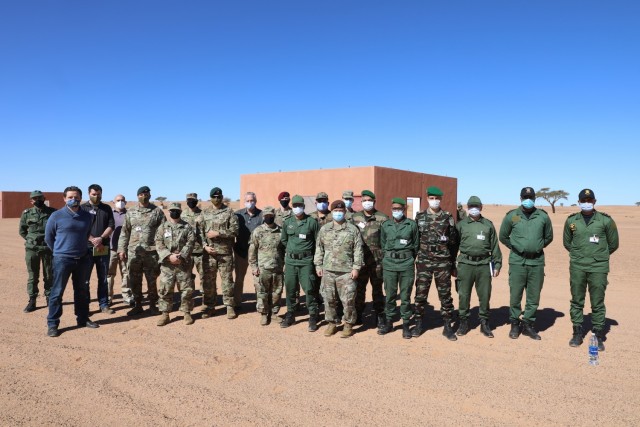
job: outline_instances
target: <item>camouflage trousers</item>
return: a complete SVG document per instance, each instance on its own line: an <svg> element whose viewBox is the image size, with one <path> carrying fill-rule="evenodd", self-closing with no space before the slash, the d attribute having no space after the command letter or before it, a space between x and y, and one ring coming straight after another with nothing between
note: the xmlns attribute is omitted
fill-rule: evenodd
<svg viewBox="0 0 640 427"><path fill-rule="evenodd" d="M275 316L279 311L281 298L283 290L284 275L282 271L278 272L272 270L260 269L260 276L254 276L254 284L256 292L256 309L258 313L267 314L270 312Z"/></svg>
<svg viewBox="0 0 640 427"><path fill-rule="evenodd" d="M127 301L132 298L131 291L128 285L128 272L127 263L119 259L117 252L112 250L110 253L110 257L109 266L107 274L108 288L108 294L110 298L113 296L114 283L118 268L120 269L121 279L122 279L121 288L121 294L123 299Z"/></svg>
<svg viewBox="0 0 640 427"><path fill-rule="evenodd" d="M158 300L157 279L160 273L160 267L158 263L159 258L156 251L144 251L129 252L127 265L128 273L128 283L135 302L136 306L140 306L142 299L142 285L143 273L146 279L149 299L152 306L156 304Z"/></svg>
<svg viewBox="0 0 640 427"><path fill-rule="evenodd" d="M210 308L214 308L217 294L216 287L217 275L220 274L223 303L226 306L234 306L233 254L221 255L217 254L213 255L207 254L203 254L203 302L203 306Z"/></svg>
<svg viewBox="0 0 640 427"><path fill-rule="evenodd" d="M52 260L52 252L48 249L34 250L36 249L26 249L25 258L28 273L27 290L29 298L35 298L39 295L38 283L40 275L40 264L42 264L42 271L44 292L45 296L49 296L51 289L53 277Z"/></svg>
<svg viewBox="0 0 640 427"><path fill-rule="evenodd" d="M357 280L357 287L355 299L355 306L357 314L361 316L364 311L365 305L367 283L371 281L373 308L376 314L384 314L384 299L383 286L382 267L381 263L377 263L374 261L366 264L360 270Z"/></svg>
<svg viewBox="0 0 640 427"><path fill-rule="evenodd" d="M200 279L200 288L203 292L204 294L204 289L203 282L204 284L203 260L204 254L201 253L195 254L196 253L192 254L193 266L198 275ZM195 289L195 277L194 279L194 291Z"/></svg>
<svg viewBox="0 0 640 427"><path fill-rule="evenodd" d="M453 316L454 308L451 287L451 273L452 265L449 263L441 263L435 264L424 258L418 257L416 261L416 284L415 300L416 317L423 317L424 311L432 281L434 278L441 305L441 315L445 318L449 319Z"/></svg>
<svg viewBox="0 0 640 427"><path fill-rule="evenodd" d="M355 299L357 285L355 280L351 278L351 272L344 273L342 272L333 272L324 270L320 290L324 299L325 311L325 319L330 322L338 323L342 322L337 313L339 302L342 303L344 314L343 318L346 323L355 324L356 320Z"/></svg>
<svg viewBox="0 0 640 427"><path fill-rule="evenodd" d="M180 265L163 264L161 266L158 309L163 312L168 312L172 311L174 294L174 289L177 285L178 290L181 294L181 302L179 310L185 313L189 313L193 308L193 301L192 296L194 289L194 285L192 273L192 264Z"/></svg>

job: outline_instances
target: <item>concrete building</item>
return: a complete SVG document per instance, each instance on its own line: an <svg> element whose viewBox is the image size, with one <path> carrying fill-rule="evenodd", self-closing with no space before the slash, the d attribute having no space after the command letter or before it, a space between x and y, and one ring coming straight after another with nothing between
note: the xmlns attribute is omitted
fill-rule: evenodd
<svg viewBox="0 0 640 427"><path fill-rule="evenodd" d="M24 192L10 191L2 191L0 194L0 218L19 218L24 210L33 206L30 203L30 195L31 191ZM43 192L45 199L45 204L54 208L59 209L64 206L64 198L62 192Z"/></svg>
<svg viewBox="0 0 640 427"><path fill-rule="evenodd" d="M258 207L270 206L279 207L277 196L281 191L287 191L292 195L298 194L305 197L306 213L315 211L315 195L322 190L328 194L330 202L341 198L344 190L352 190L355 196L354 209L361 210L361 191L367 189L376 193L377 209L390 215L392 197L405 197L408 203L407 216L413 218L418 211L426 209L426 188L433 185L438 186L444 193L442 208L450 212L455 213L457 198L457 178L401 170L376 166L348 168L250 174L241 175L240 185L241 201L247 191L255 192L258 199Z"/></svg>

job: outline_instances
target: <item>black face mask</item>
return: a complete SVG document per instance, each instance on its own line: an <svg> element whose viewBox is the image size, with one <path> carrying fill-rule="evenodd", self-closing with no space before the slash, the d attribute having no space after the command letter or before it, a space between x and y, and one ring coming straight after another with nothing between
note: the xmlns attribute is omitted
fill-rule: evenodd
<svg viewBox="0 0 640 427"><path fill-rule="evenodd" d="M287 200L281 200L279 201L282 207L285 208L289 205L289 201Z"/></svg>
<svg viewBox="0 0 640 427"><path fill-rule="evenodd" d="M263 219L264 223L268 225L273 224L275 220L275 217L270 215L269 216L265 216Z"/></svg>
<svg viewBox="0 0 640 427"><path fill-rule="evenodd" d="M171 210L170 213L170 217L173 219L179 219L181 214L181 212L176 210Z"/></svg>
<svg viewBox="0 0 640 427"><path fill-rule="evenodd" d="M186 203L188 207L193 209L194 208L197 206L198 202L198 200L194 199L188 199Z"/></svg>
<svg viewBox="0 0 640 427"><path fill-rule="evenodd" d="M36 200L34 203L35 206L39 208L42 208L45 204L44 200Z"/></svg>

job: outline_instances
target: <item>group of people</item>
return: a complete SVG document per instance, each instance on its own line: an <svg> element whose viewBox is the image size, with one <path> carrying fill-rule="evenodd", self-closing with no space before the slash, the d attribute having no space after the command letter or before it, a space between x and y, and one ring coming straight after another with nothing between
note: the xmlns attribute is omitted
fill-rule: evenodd
<svg viewBox="0 0 640 427"><path fill-rule="evenodd" d="M176 286L181 295L180 311L186 324L193 324L194 267L198 274L202 293L202 319L215 315L217 275L221 278L222 299L229 319L236 318L242 300L244 279L249 270L253 276L261 326L277 320L282 328L293 327L299 308L300 287L304 290L309 332L319 330L320 306L324 304L325 336L333 336L341 328L341 337L352 337L355 325L363 324L366 289L370 283L378 335L385 335L394 331L393 320L400 314L403 338L419 337L426 329L425 310L431 284L435 282L444 324L442 335L453 341L469 332L470 298L474 285L479 301L480 333L493 338L489 315L492 278L499 275L503 265L499 241L509 249L510 338L516 339L522 334L536 340L542 339L534 326L544 279L545 249L553 240L552 224L546 212L535 206L535 190L527 186L520 191L520 205L506 214L498 232L491 221L482 215L483 204L478 196L468 198L466 213L459 203L455 215L442 209L443 190L433 186L426 189L428 208L418 213L415 220L406 216L406 199L398 197L391 199L391 217L376 209L376 195L368 189L361 192L362 211L353 211L354 193L346 190L341 198L330 203L325 191L316 195L316 210L307 215L304 197L285 192L278 194L279 207L257 208L257 196L249 191L244 197L245 208L236 212L224 203L222 190L215 186L210 192L211 205L200 210L197 193L187 193L185 210L179 202L169 204L169 218L150 200L151 192L145 185L137 190L138 204L127 210L124 195L115 196L113 209L102 201L102 188L96 184L89 186L89 201L82 204L82 191L77 187L67 187L64 192L65 207L57 211L47 206L41 191L31 192L32 207L22 212L19 234L25 239L29 302L24 311L35 311L41 263L48 310L48 336L57 337L64 291L70 276L73 284L76 320L79 327L98 328L89 317L90 278L94 264L98 273L97 298L101 312L111 314L114 279L120 268L122 299L132 307L126 315L159 314L158 326L168 325ZM580 211L567 217L563 232L563 243L570 255L571 318L574 330L569 345L578 346L584 341L582 328L585 297L588 288L591 302L592 324L600 349L604 351L605 317L604 300L610 256L618 247L618 232L613 218L595 209L596 197L591 189L583 189L578 196ZM147 280L148 308L143 307L142 276ZM452 276L458 296L457 327L452 290ZM278 317L284 287L287 313ZM410 297L416 287L413 307Z"/></svg>

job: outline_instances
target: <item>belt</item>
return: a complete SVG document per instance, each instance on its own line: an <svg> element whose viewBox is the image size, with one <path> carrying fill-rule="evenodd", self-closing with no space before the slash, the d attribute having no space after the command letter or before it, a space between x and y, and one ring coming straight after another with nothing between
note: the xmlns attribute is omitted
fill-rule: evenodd
<svg viewBox="0 0 640 427"><path fill-rule="evenodd" d="M287 253L287 256L292 259L295 259L300 260L308 257L313 255L313 253L311 252L304 252L300 253L294 254L290 253Z"/></svg>
<svg viewBox="0 0 640 427"><path fill-rule="evenodd" d="M204 254L202 253L192 253L191 256L194 257L202 256Z"/></svg>
<svg viewBox="0 0 640 427"><path fill-rule="evenodd" d="M536 259L542 256L543 254L543 252L533 254L529 253L520 252L515 250L513 250L513 252L522 257L526 259Z"/></svg>
<svg viewBox="0 0 640 427"><path fill-rule="evenodd" d="M486 259L489 255L479 256L472 256L464 254L461 254L467 259L473 261L482 261Z"/></svg>
<svg viewBox="0 0 640 427"><path fill-rule="evenodd" d="M391 252L387 254L388 257L394 259L408 259L412 257L410 254L406 253L401 253Z"/></svg>

